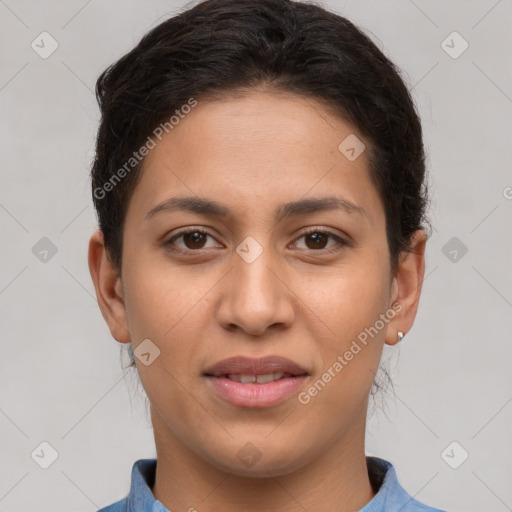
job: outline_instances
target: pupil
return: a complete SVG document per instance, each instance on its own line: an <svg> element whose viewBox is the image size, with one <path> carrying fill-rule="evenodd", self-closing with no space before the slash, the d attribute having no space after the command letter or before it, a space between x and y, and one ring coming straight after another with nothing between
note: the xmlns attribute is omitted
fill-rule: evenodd
<svg viewBox="0 0 512 512"><path fill-rule="evenodd" d="M192 245L197 244L201 245L202 239L203 237L204 239L204 234L203 234L199 232L194 232L186 234L186 237L190 240L191 238L191 243Z"/></svg>
<svg viewBox="0 0 512 512"><path fill-rule="evenodd" d="M322 238L326 239L326 235L321 233L313 233L309 235L313 240L315 245L317 246L322 245Z"/></svg>

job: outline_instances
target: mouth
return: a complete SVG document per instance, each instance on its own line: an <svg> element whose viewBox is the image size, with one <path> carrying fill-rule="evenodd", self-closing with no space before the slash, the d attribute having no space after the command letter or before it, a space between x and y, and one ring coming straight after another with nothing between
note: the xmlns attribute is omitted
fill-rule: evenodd
<svg viewBox="0 0 512 512"><path fill-rule="evenodd" d="M223 360L207 369L203 374L210 384L210 389L218 396L229 403L238 407L259 408L275 406L289 398L303 385L309 374L303 367L288 359L277 356L270 356L262 358L235 357Z"/></svg>
<svg viewBox="0 0 512 512"><path fill-rule="evenodd" d="M298 375L292 375L291 373L279 372L263 374L238 374L234 373L219 376L222 377L227 378L233 381L238 382L245 384L266 384L270 382L274 382L279 380L296 377Z"/></svg>
<svg viewBox="0 0 512 512"><path fill-rule="evenodd" d="M222 360L209 367L204 373L206 375L216 377L234 375L264 377L262 376L276 375L278 379L283 377L278 374L288 374L292 376L296 376L303 375L308 373L302 366L289 359L278 356L268 356L260 358L255 358L238 356Z"/></svg>

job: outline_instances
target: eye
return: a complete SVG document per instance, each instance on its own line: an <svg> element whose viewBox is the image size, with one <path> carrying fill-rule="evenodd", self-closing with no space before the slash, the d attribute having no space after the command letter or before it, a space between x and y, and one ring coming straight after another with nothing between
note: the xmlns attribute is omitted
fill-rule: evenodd
<svg viewBox="0 0 512 512"><path fill-rule="evenodd" d="M191 228L182 231L175 235L164 244L171 247L171 249L174 249L175 241L182 238L184 246L178 246L177 248L184 251L191 250L191 251L198 250L206 248L205 243L208 237L213 238L209 233L203 230L196 228Z"/></svg>
<svg viewBox="0 0 512 512"><path fill-rule="evenodd" d="M306 249L317 251L322 250L326 250L326 252L335 252L331 249L338 250L349 244L340 237L329 231L322 230L317 228L313 228L302 234L297 240L305 239L306 243ZM329 247L325 247L329 239L337 243L335 243Z"/></svg>

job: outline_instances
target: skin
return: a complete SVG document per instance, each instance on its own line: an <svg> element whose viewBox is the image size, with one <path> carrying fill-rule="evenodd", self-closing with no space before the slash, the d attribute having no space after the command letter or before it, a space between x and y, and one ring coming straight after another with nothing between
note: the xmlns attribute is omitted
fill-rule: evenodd
<svg viewBox="0 0 512 512"><path fill-rule="evenodd" d="M150 401L158 462L153 493L169 510L228 511L351 511L364 507L375 494L368 476L364 450L364 436L369 393L379 364L384 343L396 344L398 331L409 332L415 319L424 272L425 232L417 231L411 240L414 251L402 254L396 275L391 275L383 203L370 179L365 153L351 162L337 148L350 133L365 141L356 129L312 99L255 89L245 95L201 102L146 157L143 173L129 204L124 231L122 278L108 259L100 230L91 235L89 250L89 265L101 311L115 340L133 344L133 350L147 337L160 349L160 355L147 367L136 357L138 373ZM301 404L295 395L277 406L261 409L236 407L215 396L202 374L209 365L231 356L281 355L299 363L311 374L299 391L307 390L349 348L353 340L398 301L401 309L308 404ZM274 223L274 211L285 202L336 195L362 207L364 213L329 210L292 217ZM233 216L220 219L186 211L164 211L146 220L146 213L166 198L183 195L205 197L225 204ZM235 250L250 235L264 248L257 260L247 263ZM174 239L175 253L164 244L186 226L209 231L200 241L185 237ZM262 458L249 468L236 456L247 441L256 446ZM318 241L303 232L309 227L331 232L349 242L344 246L331 237Z"/></svg>

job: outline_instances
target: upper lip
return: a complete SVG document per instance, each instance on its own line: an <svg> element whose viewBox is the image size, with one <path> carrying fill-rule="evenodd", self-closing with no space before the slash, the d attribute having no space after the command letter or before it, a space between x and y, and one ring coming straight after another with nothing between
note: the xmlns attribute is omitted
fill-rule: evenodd
<svg viewBox="0 0 512 512"><path fill-rule="evenodd" d="M308 372L298 364L286 358L278 356L269 356L258 358L245 357L241 356L237 356L222 360L209 367L205 372L206 375L215 376L219 376L231 374L256 375L261 375L281 372L296 375L308 374Z"/></svg>

